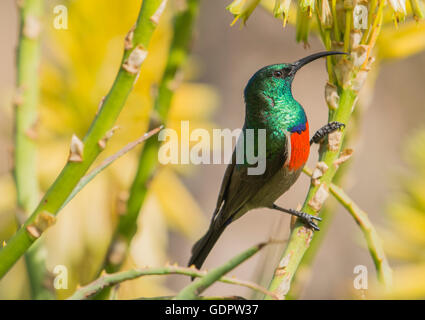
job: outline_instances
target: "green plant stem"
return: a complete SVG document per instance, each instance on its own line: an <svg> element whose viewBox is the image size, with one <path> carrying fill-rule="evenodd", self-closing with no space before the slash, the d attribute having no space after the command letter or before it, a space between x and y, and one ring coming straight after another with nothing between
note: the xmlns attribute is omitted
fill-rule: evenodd
<svg viewBox="0 0 425 320"><path fill-rule="evenodd" d="M371 42L373 32L375 31L376 33L376 30L381 21L383 15L383 11L386 3L384 0L377 0L373 2L372 1L372 5L376 7L377 4L378 6L378 10L376 14L372 10L371 13L373 18L374 16L373 23L369 24L369 28L365 31L361 40L361 44L370 43L370 40Z"/></svg>
<svg viewBox="0 0 425 320"><path fill-rule="evenodd" d="M329 199L326 203L325 207L322 209L320 215L322 219L320 226L320 232L316 233L309 244L309 248L304 255L298 267L298 270L294 277L291 287L285 299L292 300L298 298L301 291L309 280L311 274L312 264L327 234L335 213L337 202L335 199ZM348 166L345 162L338 170L333 180L336 183L340 183L345 178Z"/></svg>
<svg viewBox="0 0 425 320"><path fill-rule="evenodd" d="M332 183L329 188L330 192L334 197L351 215L359 226L364 236L376 268L378 280L388 289L392 286L392 272L387 259L380 239L373 225L369 219L367 213L360 209L356 203L345 193L343 189ZM304 172L311 177L312 172L309 168L304 168ZM308 253L312 252L311 245ZM303 257L305 259L308 254Z"/></svg>
<svg viewBox="0 0 425 320"><path fill-rule="evenodd" d="M376 9L378 5L378 1L380 0L371 0L371 2L369 4L368 21L372 21L375 14Z"/></svg>
<svg viewBox="0 0 425 320"><path fill-rule="evenodd" d="M81 162L68 161L60 174L44 196L31 216L9 241L0 251L0 279L28 249L48 226L54 221L54 217L80 180L103 149L98 144L112 127L124 105L127 98L136 80L145 54L153 32L156 28L161 11L162 0L143 0L135 28L130 41L126 41L125 51L123 55L122 63L111 90L105 98L102 106L83 140L84 148Z"/></svg>
<svg viewBox="0 0 425 320"><path fill-rule="evenodd" d="M97 167L91 171L80 180L77 185L67 199L63 204L61 208L65 207L69 201L70 201L92 180L101 172L114 162L119 158L127 153L143 142L159 132L162 128L162 126L149 131L134 141L128 144L117 152L111 156L107 158Z"/></svg>
<svg viewBox="0 0 425 320"><path fill-rule="evenodd" d="M269 290L275 293L280 299L284 299L290 288L291 282L302 258L307 250L310 242L313 236L313 232L305 227L302 222L297 221L289 239L288 244L282 256L282 258L269 286ZM320 161L327 163L328 169L320 179L318 185L311 184L305 201L301 211L314 215L318 213L313 209L309 203L316 195L320 187L326 190L329 186L338 168L332 164L338 157L344 136L343 131L338 148L334 151L328 149L320 154ZM338 107L335 111L330 113L329 122L333 121L337 121L348 124L356 97L356 93L349 88L343 89L340 96L340 102Z"/></svg>
<svg viewBox="0 0 425 320"><path fill-rule="evenodd" d="M137 220L148 191L148 184L153 176L158 164L158 152L160 145L159 139L149 139L143 147L139 158L139 162L137 171L131 187L126 211L119 219L118 226L110 245L106 259L102 267L109 273L118 271L123 263L126 256L126 252L116 261L110 260L110 255L118 243L123 243L127 251L131 241L137 230ZM178 73L187 58L192 36L193 27L199 8L199 0L188 0L186 9L176 15L174 22L174 33L169 52L168 58L163 76L159 84L158 93L152 113L149 127L152 128L162 124L166 124L173 94L177 84Z"/></svg>
<svg viewBox="0 0 425 320"><path fill-rule="evenodd" d="M43 5L43 1L39 0L28 0L19 8L20 16L20 25L19 40L17 52L17 91L15 101L15 153L14 151L15 164L14 173L17 190L17 197L18 205L26 214L30 214L33 209L37 206L39 199L39 189L37 175L36 159L37 155L37 147L34 138L34 131L38 116L39 90L39 75L38 71L40 56L40 38L39 34L28 36L32 32L37 33L36 28L40 28ZM33 23L33 31L28 30Z"/></svg>
<svg viewBox="0 0 425 320"><path fill-rule="evenodd" d="M175 266L164 266L166 267L152 268L144 268L131 270L110 274L105 274L96 280L89 284L76 290L72 296L67 299L72 300L80 300L89 298L107 287L110 287L118 284L122 282L138 278L143 276L160 275L171 275L176 274L199 278L207 275L207 271L201 271L194 268ZM223 276L216 280L224 283L242 286L258 291L264 294L272 294L266 289L250 281L241 280L231 277Z"/></svg>
<svg viewBox="0 0 425 320"><path fill-rule="evenodd" d="M370 22L375 18L376 21L377 13L375 13L375 12L378 5L378 1L379 1L379 5L384 4L382 3L386 1L378 0L371 0L370 4L369 2L368 21L368 27L365 31L364 29L363 35L361 39L361 44L365 44L367 39L368 39L371 28L374 25Z"/></svg>
<svg viewBox="0 0 425 320"><path fill-rule="evenodd" d="M314 237L312 238L307 251L306 251L299 264L298 269L292 281L291 287L285 297L286 300L293 300L298 299L304 288L311 278L312 274L312 264L327 234L333 218L335 212L337 201L334 199L329 199L326 203L326 205L321 211L320 215L323 220L321 221L320 226L320 232L316 233Z"/></svg>
<svg viewBox="0 0 425 320"><path fill-rule="evenodd" d="M232 270L248 259L262 249L262 248L269 243L262 243L252 247L233 258L223 265L219 267L213 269L199 279L193 282L181 290L178 294L175 299L180 300L190 300L197 299L198 295L199 295L214 283L224 276L224 275ZM269 297L273 297L273 295Z"/></svg>
<svg viewBox="0 0 425 320"><path fill-rule="evenodd" d="M301 261L288 294L286 295L286 299L292 300L299 296L301 291L309 280L311 274L312 264L327 233L333 218L337 206L337 201L334 199L329 199L321 211L321 216L322 220L320 224L320 232L315 234L310 243L309 248L303 257ZM354 145L358 135L361 120L363 117L364 105L357 105L352 114L350 125L346 130L344 141L341 149L343 150L348 146ZM344 185L348 171L351 166L351 161L340 165L333 179L333 182L338 185Z"/></svg>
<svg viewBox="0 0 425 320"><path fill-rule="evenodd" d="M350 48L350 42L351 28L353 12L353 9L346 9L346 16L345 23L346 23L344 35L344 52L348 52Z"/></svg>
<svg viewBox="0 0 425 320"><path fill-rule="evenodd" d="M340 33L339 29L337 16L336 9L336 0L331 0L331 8L333 19L334 34L335 40L339 42L340 40Z"/></svg>
<svg viewBox="0 0 425 320"><path fill-rule="evenodd" d="M354 219L359 226L364 236L376 268L378 279L385 287L386 289L390 289L392 285L392 270L390 267L383 248L380 237L378 235L373 225L369 219L367 213L362 210L357 205L341 188L331 183L330 191L339 202L344 206Z"/></svg>
<svg viewBox="0 0 425 320"><path fill-rule="evenodd" d="M15 147L14 158L15 162L14 175L17 194L18 219L19 224L34 210L38 203L40 191L38 183L37 166L36 126L38 118L39 88L39 77L38 70L40 58L40 50L41 42L40 38L41 18L44 4L44 0L27 0L19 6L20 22L20 27L17 54L17 89L15 101ZM45 286L46 272L44 255L41 244L28 251L25 257L26 268L30 285L31 299L50 299L54 298L53 292Z"/></svg>
<svg viewBox="0 0 425 320"><path fill-rule="evenodd" d="M316 18L318 27L320 32L319 31L320 36L323 41L326 50L331 50L332 46L331 36L330 32L331 33L330 29L327 28L323 30L321 23L319 14L319 10L316 10ZM329 81L330 83L334 83L335 81L333 72L332 67L332 56L327 56L329 57L326 57L327 62L326 64L327 70L329 77Z"/></svg>

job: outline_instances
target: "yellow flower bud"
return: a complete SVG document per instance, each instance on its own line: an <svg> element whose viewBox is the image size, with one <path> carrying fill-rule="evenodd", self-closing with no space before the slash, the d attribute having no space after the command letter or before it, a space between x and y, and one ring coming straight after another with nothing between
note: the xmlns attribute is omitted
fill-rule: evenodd
<svg viewBox="0 0 425 320"><path fill-rule="evenodd" d="M425 17L424 10L424 5L423 0L410 0L410 2L414 16L415 19L417 20L422 19Z"/></svg>
<svg viewBox="0 0 425 320"><path fill-rule="evenodd" d="M331 28L333 23L332 14L328 0L323 0L322 3L320 21L321 19L321 23L324 28Z"/></svg>
<svg viewBox="0 0 425 320"><path fill-rule="evenodd" d="M396 23L400 21L400 20L404 20L404 19L406 15L406 0L389 0L390 5L394 12L394 16Z"/></svg>
<svg viewBox="0 0 425 320"><path fill-rule="evenodd" d="M286 26L286 23L288 18L291 1L292 0L276 0L275 2L275 6L273 12L274 16L277 18L282 17L283 21L283 26Z"/></svg>
<svg viewBox="0 0 425 320"><path fill-rule="evenodd" d="M301 0L299 3L300 9L305 12L307 12L309 17L311 17L313 12L315 12L315 0Z"/></svg>
<svg viewBox="0 0 425 320"><path fill-rule="evenodd" d="M232 25L234 25L239 18L241 18L244 25L253 11L257 6L259 4L260 0L234 0L231 4L226 7L227 10L234 15L235 18L231 24Z"/></svg>

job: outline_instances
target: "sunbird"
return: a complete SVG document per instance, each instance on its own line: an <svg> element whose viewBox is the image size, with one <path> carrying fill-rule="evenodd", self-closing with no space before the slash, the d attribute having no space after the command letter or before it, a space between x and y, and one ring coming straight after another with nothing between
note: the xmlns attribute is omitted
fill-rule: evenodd
<svg viewBox="0 0 425 320"><path fill-rule="evenodd" d="M347 53L334 51L327 51L310 55L293 63L285 63L269 65L258 70L249 80L244 91L244 98L246 107L245 116L245 122L241 133L253 128L255 133L260 129L265 129L266 135L265 170L263 174L257 175L249 174L248 169L251 165L245 162L236 163L236 150L234 150L231 163L227 166L221 186L215 210L208 230L204 236L194 244L188 265L200 268L218 239L227 226L250 210L257 208L268 208L281 211L298 217L308 227L314 230L320 230L314 221L322 219L293 209L287 209L277 206L274 202L293 185L298 178L308 158L311 144L320 142L330 133L343 128L345 124L338 122L330 122L316 132L310 141L309 132L309 126L304 109L292 96L292 83L297 70L309 63L324 56L343 54Z"/></svg>

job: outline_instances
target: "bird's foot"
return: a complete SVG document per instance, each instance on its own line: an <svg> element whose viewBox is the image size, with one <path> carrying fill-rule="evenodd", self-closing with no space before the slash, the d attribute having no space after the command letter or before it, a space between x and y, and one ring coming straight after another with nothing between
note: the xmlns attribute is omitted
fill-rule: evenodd
<svg viewBox="0 0 425 320"><path fill-rule="evenodd" d="M316 231L320 231L320 229L314 221L315 220L320 221L322 220L320 217L314 216L304 212L299 212L297 211L298 216L297 214L296 216L301 219L301 220L305 225L306 226Z"/></svg>
<svg viewBox="0 0 425 320"><path fill-rule="evenodd" d="M320 231L319 227L317 225L314 221L315 220L319 221L323 220L320 217L314 216L304 212L299 211L292 209L285 209L273 204L271 208L274 209L287 213L288 213L297 217L308 227L316 231Z"/></svg>
<svg viewBox="0 0 425 320"><path fill-rule="evenodd" d="M313 136L310 141L310 145L314 143L320 143L326 136L335 131L345 127L345 124L337 121L333 121L328 123L324 126L318 130L316 132Z"/></svg>

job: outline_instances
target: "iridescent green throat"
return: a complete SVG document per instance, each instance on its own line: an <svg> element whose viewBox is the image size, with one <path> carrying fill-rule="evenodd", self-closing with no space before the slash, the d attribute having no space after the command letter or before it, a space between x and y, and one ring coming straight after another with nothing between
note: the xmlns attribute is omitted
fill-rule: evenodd
<svg viewBox="0 0 425 320"><path fill-rule="evenodd" d="M272 65L264 68L260 70L251 78L246 87L244 92L246 108L245 124L245 128L258 129L266 129L267 142L266 149L268 154L277 152L281 152L286 140L287 133L296 127L306 123L306 116L303 108L292 96L291 88L293 77L279 78L268 77L268 74L274 70L283 67L280 65Z"/></svg>

